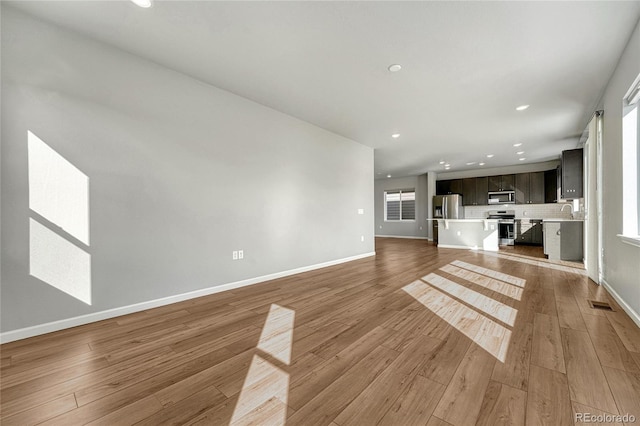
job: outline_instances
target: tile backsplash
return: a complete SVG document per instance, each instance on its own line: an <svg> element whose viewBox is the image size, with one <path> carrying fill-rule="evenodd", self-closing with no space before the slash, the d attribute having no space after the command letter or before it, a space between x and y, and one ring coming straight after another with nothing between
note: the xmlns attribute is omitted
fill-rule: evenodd
<svg viewBox="0 0 640 426"><path fill-rule="evenodd" d="M547 204L529 204L525 205L519 204L513 204L494 206L464 206L464 217L468 219L487 218L487 211L492 210L504 210L502 209L514 210L517 219L523 218L534 219L553 219L558 218L571 219L571 209L566 207L561 211L562 206L572 203L552 203ZM581 218L581 212L577 211L574 215L575 218ZM581 208L583 203L578 203Z"/></svg>

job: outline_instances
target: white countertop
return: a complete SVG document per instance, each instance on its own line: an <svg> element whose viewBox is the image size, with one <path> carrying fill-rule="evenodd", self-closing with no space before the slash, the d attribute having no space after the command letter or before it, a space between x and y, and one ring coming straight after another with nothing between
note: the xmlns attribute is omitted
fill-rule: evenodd
<svg viewBox="0 0 640 426"><path fill-rule="evenodd" d="M517 218L514 220L529 221L557 222L584 222L584 219L555 218L549 218L545 219L537 218ZM500 219L475 218L463 219L450 219L434 218L430 218L426 221L445 220L451 222L474 222L493 221L497 221Z"/></svg>
<svg viewBox="0 0 640 426"><path fill-rule="evenodd" d="M435 220L444 220L450 222L473 222L478 223L486 221L493 221L497 223L498 219L485 219L481 218L473 219L443 219L439 218L437 219L432 219Z"/></svg>

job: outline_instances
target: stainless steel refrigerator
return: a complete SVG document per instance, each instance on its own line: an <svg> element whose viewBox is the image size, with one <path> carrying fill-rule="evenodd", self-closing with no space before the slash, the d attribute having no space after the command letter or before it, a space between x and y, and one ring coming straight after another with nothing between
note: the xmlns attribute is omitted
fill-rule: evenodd
<svg viewBox="0 0 640 426"><path fill-rule="evenodd" d="M437 195L433 197L433 234L434 242L438 243L438 221L435 219L460 219L464 218L464 208L462 204L462 195L458 194L451 194L447 195Z"/></svg>

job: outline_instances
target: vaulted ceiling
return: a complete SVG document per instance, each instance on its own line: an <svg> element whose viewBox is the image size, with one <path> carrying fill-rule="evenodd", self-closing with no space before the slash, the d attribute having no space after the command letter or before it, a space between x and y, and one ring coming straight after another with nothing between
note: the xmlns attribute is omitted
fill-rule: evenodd
<svg viewBox="0 0 640 426"><path fill-rule="evenodd" d="M127 1L31 1L11 3L14 7L175 70L375 148L375 173L399 176L442 170L441 159L451 164L451 171L478 168L479 161L490 167L554 160L562 150L575 147L640 16L640 1L550 2L266 2L156 1L150 9L142 9ZM392 64L401 64L401 71L393 73L387 69ZM518 113L516 106L530 104L528 109Z"/></svg>

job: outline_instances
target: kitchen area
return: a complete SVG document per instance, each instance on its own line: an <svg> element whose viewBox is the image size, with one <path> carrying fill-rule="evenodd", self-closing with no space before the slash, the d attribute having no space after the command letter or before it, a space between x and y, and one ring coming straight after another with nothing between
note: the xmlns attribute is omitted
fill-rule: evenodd
<svg viewBox="0 0 640 426"><path fill-rule="evenodd" d="M437 180L432 203L432 214L433 238L438 247L476 249L495 251L521 245L540 248L540 256L545 255L549 260L583 261L584 254L583 173L583 156L582 149L563 151L561 163L558 167L546 170L518 173Z"/></svg>

